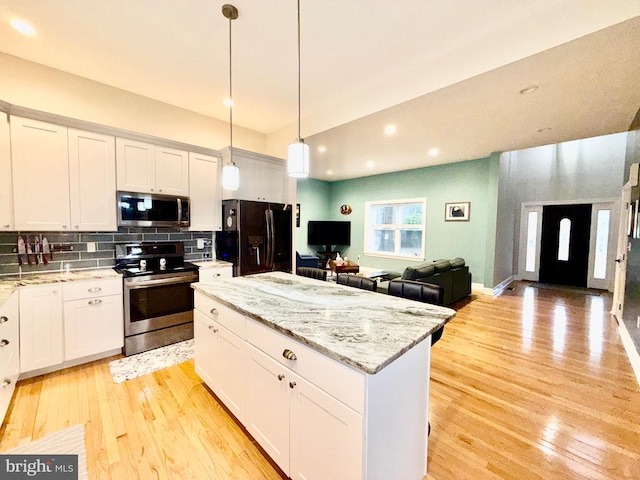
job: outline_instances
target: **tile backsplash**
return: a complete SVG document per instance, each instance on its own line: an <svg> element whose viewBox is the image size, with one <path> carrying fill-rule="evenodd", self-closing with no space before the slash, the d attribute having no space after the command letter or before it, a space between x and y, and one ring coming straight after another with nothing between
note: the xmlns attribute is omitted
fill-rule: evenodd
<svg viewBox="0 0 640 480"><path fill-rule="evenodd" d="M70 269L104 268L113 267L115 263L115 243L146 241L183 241L185 246L185 260L196 261L212 257L215 235L212 231L203 232L183 231L179 229L162 228L119 227L118 232L80 232L76 233L66 232L0 232L0 276L52 271L60 271L69 265ZM37 234L47 238L49 244L56 248L61 245L72 247L69 251L53 252L53 258L46 267L43 263L29 266L25 255L23 255L23 264L19 266L16 249L18 235L22 235L24 240L28 234L32 240L32 249L34 248L33 239ZM208 240L204 249L198 250L195 242L200 238Z"/></svg>

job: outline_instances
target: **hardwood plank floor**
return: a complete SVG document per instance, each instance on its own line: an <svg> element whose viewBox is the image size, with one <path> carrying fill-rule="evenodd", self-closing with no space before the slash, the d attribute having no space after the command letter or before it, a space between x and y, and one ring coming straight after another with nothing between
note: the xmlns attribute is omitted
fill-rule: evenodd
<svg viewBox="0 0 640 480"><path fill-rule="evenodd" d="M597 479L608 480L640 478L640 391L618 334L615 319L609 315L611 296L532 287L519 281L514 288L495 298L479 295L454 305L458 313L432 351L429 470L426 480L505 479ZM85 423L88 467L91 479L156 479L277 480L282 477L240 427L231 418L194 372L192 360L121 384L113 384L107 363L115 357L19 382L4 426L0 431L0 452L78 423Z"/></svg>

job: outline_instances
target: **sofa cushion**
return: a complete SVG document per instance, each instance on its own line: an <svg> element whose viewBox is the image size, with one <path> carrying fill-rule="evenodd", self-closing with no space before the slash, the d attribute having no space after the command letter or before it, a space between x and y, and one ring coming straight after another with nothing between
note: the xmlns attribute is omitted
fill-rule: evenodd
<svg viewBox="0 0 640 480"><path fill-rule="evenodd" d="M421 264L414 267L407 267L403 273L402 279L408 280L412 280L429 276L435 273L435 268L433 264L430 263L426 264Z"/></svg>
<svg viewBox="0 0 640 480"><path fill-rule="evenodd" d="M465 265L465 260L462 258L458 257L450 261L451 268L459 268Z"/></svg>
<svg viewBox="0 0 640 480"><path fill-rule="evenodd" d="M437 260L432 264L435 269L435 272L438 273L447 271L451 269L451 264L449 260Z"/></svg>

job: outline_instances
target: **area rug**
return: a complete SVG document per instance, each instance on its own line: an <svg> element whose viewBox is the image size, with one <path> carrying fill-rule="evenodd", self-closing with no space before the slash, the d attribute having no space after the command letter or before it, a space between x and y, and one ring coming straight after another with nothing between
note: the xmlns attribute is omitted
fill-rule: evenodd
<svg viewBox="0 0 640 480"><path fill-rule="evenodd" d="M115 383L121 383L156 371L171 366L187 361L194 357L194 340L188 340L134 355L113 361L109 363L110 372Z"/></svg>
<svg viewBox="0 0 640 480"><path fill-rule="evenodd" d="M65 429L46 436L42 438L16 447L3 453L1 454L22 455L78 455L78 480L88 480L85 441L85 425L79 424Z"/></svg>

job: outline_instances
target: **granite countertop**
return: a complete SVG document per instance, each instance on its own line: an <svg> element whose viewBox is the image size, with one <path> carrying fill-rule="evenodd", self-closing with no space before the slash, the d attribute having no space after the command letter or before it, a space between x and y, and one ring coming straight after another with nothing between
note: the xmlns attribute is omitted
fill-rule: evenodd
<svg viewBox="0 0 640 480"><path fill-rule="evenodd" d="M0 277L0 305L2 305L17 288L25 286L34 286L52 283L59 283L88 280L114 278L121 278L121 275L116 272L111 268L105 268L101 269L77 270L72 270L68 272L52 272L17 275Z"/></svg>
<svg viewBox="0 0 640 480"><path fill-rule="evenodd" d="M233 263L226 261L219 260L215 259L208 259L210 260L193 261L189 262L201 268L216 268L228 266L233 266Z"/></svg>
<svg viewBox="0 0 640 480"><path fill-rule="evenodd" d="M191 284L194 289L231 307L238 311L306 344L317 351L369 374L375 374L452 319L456 312L451 309L377 293L279 272L274 272Z"/></svg>

